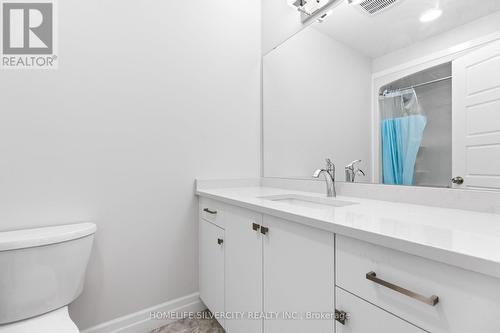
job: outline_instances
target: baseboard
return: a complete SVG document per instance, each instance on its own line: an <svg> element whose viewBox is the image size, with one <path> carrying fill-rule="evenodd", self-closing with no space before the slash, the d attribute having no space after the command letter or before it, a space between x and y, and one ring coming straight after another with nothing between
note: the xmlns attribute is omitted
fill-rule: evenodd
<svg viewBox="0 0 500 333"><path fill-rule="evenodd" d="M159 313L168 312L175 312L179 314L186 312L194 312L206 310L206 308L199 298L199 293L196 293L183 297L136 312L84 330L80 333L146 333L175 321L177 319L161 318L161 319L151 317L151 312Z"/></svg>

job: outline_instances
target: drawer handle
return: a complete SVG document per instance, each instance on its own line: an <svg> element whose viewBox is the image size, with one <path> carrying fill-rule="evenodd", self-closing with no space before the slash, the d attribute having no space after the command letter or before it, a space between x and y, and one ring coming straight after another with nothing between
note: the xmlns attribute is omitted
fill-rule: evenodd
<svg viewBox="0 0 500 333"><path fill-rule="evenodd" d="M217 213L217 211L215 210L211 210L208 208L204 208L203 211L213 215L216 215Z"/></svg>
<svg viewBox="0 0 500 333"><path fill-rule="evenodd" d="M388 282L381 279L377 278L376 273L372 271L366 274L366 279L388 288L395 291L432 306L435 306L439 301L439 297L434 295L430 297L426 297L406 289Z"/></svg>

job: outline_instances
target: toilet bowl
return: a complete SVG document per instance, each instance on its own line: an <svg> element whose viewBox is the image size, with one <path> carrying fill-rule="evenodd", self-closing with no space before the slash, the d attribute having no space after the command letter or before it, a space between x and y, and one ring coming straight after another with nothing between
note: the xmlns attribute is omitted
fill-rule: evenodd
<svg viewBox="0 0 500 333"><path fill-rule="evenodd" d="M78 329L69 316L67 306L81 294L86 270L93 242L96 226L92 222L34 229L0 232L0 333L79 333Z"/></svg>

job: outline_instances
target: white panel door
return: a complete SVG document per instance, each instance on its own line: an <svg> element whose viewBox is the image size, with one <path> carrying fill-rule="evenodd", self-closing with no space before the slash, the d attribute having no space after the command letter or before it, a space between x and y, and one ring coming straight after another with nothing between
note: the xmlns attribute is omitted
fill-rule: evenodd
<svg viewBox="0 0 500 333"><path fill-rule="evenodd" d="M336 289L337 307L338 310L347 313L347 319L344 324L336 321L336 333L424 333L425 331L363 300L339 288Z"/></svg>
<svg viewBox="0 0 500 333"><path fill-rule="evenodd" d="M264 238L264 313L276 313L280 315L279 319L264 320L264 333L303 333L307 332L322 333L332 333L334 329L334 318L329 319L308 317L308 313L325 314L334 313L334 234L295 223L264 215L264 225L269 229ZM282 316L285 312L289 317Z"/></svg>
<svg viewBox="0 0 500 333"><path fill-rule="evenodd" d="M500 190L500 41L490 44L476 51L470 53L458 59L453 62L453 176L465 178L463 185L453 185L459 188L468 188Z"/></svg>
<svg viewBox="0 0 500 333"><path fill-rule="evenodd" d="M257 213L229 206L224 212L226 256L226 284L225 297L226 312L232 315L243 314L244 318L226 318L224 327L227 333L262 333L262 320L249 318L248 314L262 312L262 236L260 229L254 230L254 223L260 227L262 223L262 216Z"/></svg>
<svg viewBox="0 0 500 333"><path fill-rule="evenodd" d="M199 250L200 262L199 267L200 271L199 273L200 279L199 283L200 297L211 312L224 312L224 234L224 230L206 220L200 219L199 228ZM219 321L223 327L225 322L222 317Z"/></svg>

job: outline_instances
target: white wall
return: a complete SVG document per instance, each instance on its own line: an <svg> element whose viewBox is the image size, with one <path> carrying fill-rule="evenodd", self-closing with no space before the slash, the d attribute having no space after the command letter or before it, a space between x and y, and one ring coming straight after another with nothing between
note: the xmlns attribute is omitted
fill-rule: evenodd
<svg viewBox="0 0 500 333"><path fill-rule="evenodd" d="M370 181L371 149L370 141L371 135L370 119L371 115L370 103L371 59L350 48L309 26L275 50L264 57L264 176L269 177L310 177L315 169L323 167L326 157L331 157L337 166L337 180L344 180L344 166L356 159L363 159L362 167L368 175L359 181Z"/></svg>
<svg viewBox="0 0 500 333"><path fill-rule="evenodd" d="M252 0L190 1L95 1L59 1L59 69L55 71L2 71L0 77L0 230L4 230L88 220L96 222L99 227L89 269L85 292L71 308L71 314L81 329L197 291L197 209L193 190L195 177L254 177L259 175L260 78L260 3Z"/></svg>

